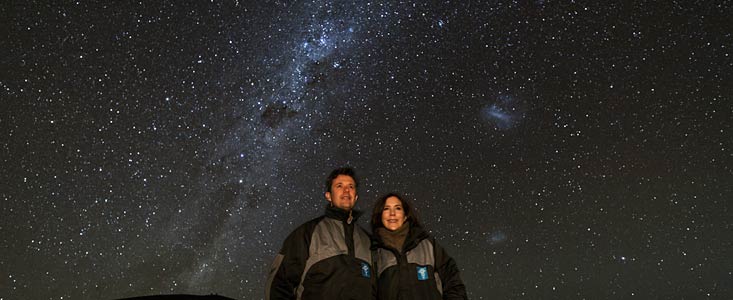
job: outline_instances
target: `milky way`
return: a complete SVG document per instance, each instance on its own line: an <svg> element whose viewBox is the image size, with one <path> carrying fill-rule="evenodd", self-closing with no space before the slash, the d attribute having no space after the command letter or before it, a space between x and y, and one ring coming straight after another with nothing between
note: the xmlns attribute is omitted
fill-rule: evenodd
<svg viewBox="0 0 733 300"><path fill-rule="evenodd" d="M513 1L420 3L329 1L249 3L242 1L209 1L192 4L167 3L55 4L26 2L0 5L6 20L0 69L2 150L2 220L0 224L0 299L110 299L159 294L218 294L237 299L261 299L268 268L288 233L302 223L320 215L325 205L323 181L331 168L352 165L361 177L357 209L368 212L378 196L395 190L413 199L423 224L457 261L471 299L732 299L732 278L730 200L733 196L730 87L732 63L727 3L584 3L544 1ZM358 223L368 227L367 214Z"/></svg>

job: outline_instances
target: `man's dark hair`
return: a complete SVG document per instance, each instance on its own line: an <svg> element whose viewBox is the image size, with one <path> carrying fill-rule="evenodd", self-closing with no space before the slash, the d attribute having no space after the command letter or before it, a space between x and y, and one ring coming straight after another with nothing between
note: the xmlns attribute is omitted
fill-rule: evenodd
<svg viewBox="0 0 733 300"><path fill-rule="evenodd" d="M326 192L331 192L331 186L334 179L340 175L345 175L349 176L353 179L355 183L355 187L358 188L359 182L359 181L354 171L351 167L342 167L340 168L334 169L327 178L326 182L325 187Z"/></svg>
<svg viewBox="0 0 733 300"><path fill-rule="evenodd" d="M421 224L412 205L409 200L397 193L393 192L385 195L379 198L376 202L374 206L371 218L371 226L373 234L379 228L384 226L382 222L382 212L386 203L386 200L391 197L395 197L399 199L401 203L405 216L407 217L406 222L409 221L411 224L411 226L421 226Z"/></svg>

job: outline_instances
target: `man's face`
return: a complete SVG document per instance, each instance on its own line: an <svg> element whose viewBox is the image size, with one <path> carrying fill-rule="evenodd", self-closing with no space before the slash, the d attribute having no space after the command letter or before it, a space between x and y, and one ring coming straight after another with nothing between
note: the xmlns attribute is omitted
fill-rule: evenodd
<svg viewBox="0 0 733 300"><path fill-rule="evenodd" d="M356 185L354 180L351 176L345 175L338 175L332 182L331 187L331 191L325 193L326 199L331 202L333 206L349 211L353 208L357 199L356 190Z"/></svg>

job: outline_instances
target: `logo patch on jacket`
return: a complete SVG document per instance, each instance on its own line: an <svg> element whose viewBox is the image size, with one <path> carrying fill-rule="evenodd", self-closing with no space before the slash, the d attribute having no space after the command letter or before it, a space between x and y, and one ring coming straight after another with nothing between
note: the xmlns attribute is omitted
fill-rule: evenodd
<svg viewBox="0 0 733 300"><path fill-rule="evenodd" d="M417 266L417 279L421 281L428 280L428 270L427 266Z"/></svg>
<svg viewBox="0 0 733 300"><path fill-rule="evenodd" d="M370 278L370 268L368 264L364 262L361 262L361 275L366 278Z"/></svg>

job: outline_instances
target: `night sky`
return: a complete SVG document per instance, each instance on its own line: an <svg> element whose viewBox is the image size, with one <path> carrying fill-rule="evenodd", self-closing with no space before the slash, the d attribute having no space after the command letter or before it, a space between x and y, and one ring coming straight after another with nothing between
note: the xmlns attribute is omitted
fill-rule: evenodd
<svg viewBox="0 0 733 300"><path fill-rule="evenodd" d="M140 1L88 2L4 1L0 6L0 122L2 169L0 176L0 299L107 299L160 294L217 294L237 299L262 299L268 268L288 233L300 224L323 213L325 177L334 167L353 165L361 179L357 209L367 212L358 222L367 228L369 212L378 195L397 190L415 201L422 222L457 261L471 299L733 299L733 104L731 1L534 1L445 1L438 4L346 1Z"/></svg>

